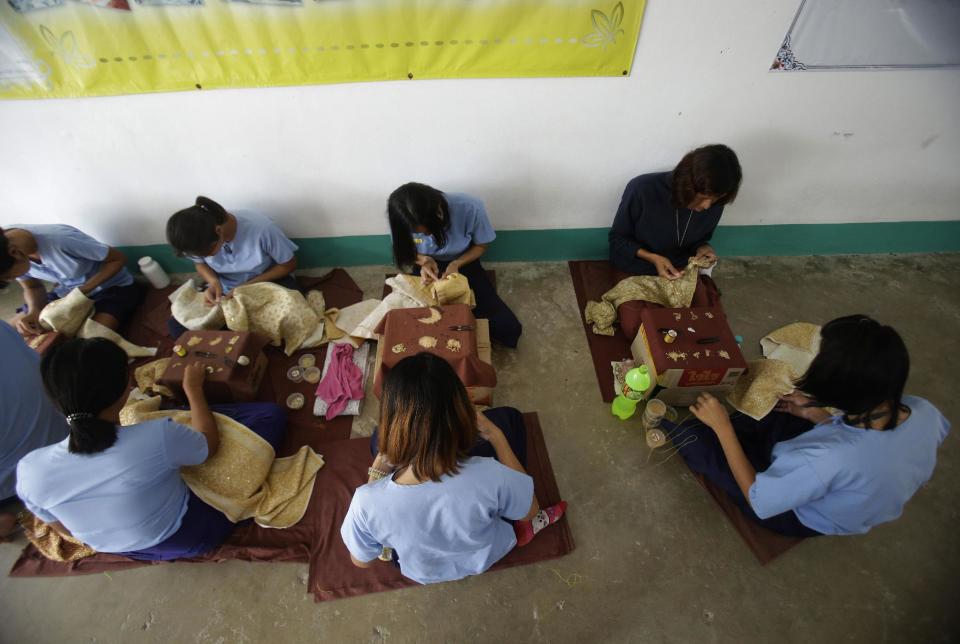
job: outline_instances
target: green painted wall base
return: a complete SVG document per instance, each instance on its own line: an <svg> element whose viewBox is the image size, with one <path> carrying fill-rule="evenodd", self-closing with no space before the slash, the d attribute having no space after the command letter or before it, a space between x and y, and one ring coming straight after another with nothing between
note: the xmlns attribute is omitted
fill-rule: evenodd
<svg viewBox="0 0 960 644"><path fill-rule="evenodd" d="M960 252L960 220L933 222L893 222L887 223L720 226L714 235L713 244L721 256L783 256L848 254ZM603 259L607 257L607 228L582 228L578 229L513 230L501 231L485 256L484 261L563 261L573 259ZM293 240L300 246L299 265L304 268L323 266L350 266L392 263L388 234L319 238L301 238ZM192 263L176 257L166 244L121 247L134 267L139 256L151 255L169 272L192 272Z"/></svg>

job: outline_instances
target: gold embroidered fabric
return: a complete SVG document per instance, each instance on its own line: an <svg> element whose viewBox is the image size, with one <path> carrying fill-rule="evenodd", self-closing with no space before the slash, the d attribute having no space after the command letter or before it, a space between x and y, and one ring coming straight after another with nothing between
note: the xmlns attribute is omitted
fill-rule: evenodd
<svg viewBox="0 0 960 644"><path fill-rule="evenodd" d="M651 302L669 308L686 308L690 306L696 289L700 268L706 267L709 262L695 258L690 259L688 265L682 272L681 277L672 280L656 276L633 276L623 280L601 296L601 302L589 301L584 309L585 321L593 324L594 334L612 336L615 332L612 325L617 320L617 308L625 302L638 300Z"/></svg>
<svg viewBox="0 0 960 644"><path fill-rule="evenodd" d="M734 408L759 421L772 411L781 396L791 393L795 390L792 367L786 362L775 359L758 359L748 363L748 370L740 376L732 391L728 394L727 399Z"/></svg>
<svg viewBox="0 0 960 644"><path fill-rule="evenodd" d="M273 448L264 440L248 428L222 414L214 414L220 433L220 444L216 453L203 464L181 468L181 474L188 487L200 498L235 522L252 517L262 527L285 528L296 524L306 511L313 489L316 474L324 465L323 458L305 445L294 456L276 459ZM156 418L172 417L177 423L190 424L190 411L159 411L160 397L153 397L145 400L128 402L120 412L121 425L128 425Z"/></svg>
<svg viewBox="0 0 960 644"><path fill-rule="evenodd" d="M171 357L167 357L149 362L137 368L134 372L134 377L138 388L144 393L156 393L170 398L174 398L174 393L167 387L157 384L160 378L172 359Z"/></svg>
<svg viewBox="0 0 960 644"><path fill-rule="evenodd" d="M25 509L19 516L19 521L24 530L26 536L39 552L49 559L61 562L70 562L94 555L97 552L87 545L71 536L63 535Z"/></svg>
<svg viewBox="0 0 960 644"><path fill-rule="evenodd" d="M130 358L147 357L156 355L157 349L135 345L129 342L119 334L91 318L94 311L94 302L78 289L73 289L68 295L46 305L40 313L40 325L45 329L59 332L69 337L90 338L104 338L110 340L122 348Z"/></svg>
<svg viewBox="0 0 960 644"><path fill-rule="evenodd" d="M810 364L819 351L821 326L810 323L802 322L795 322L772 332L760 340L763 354L767 358L780 360L790 365L794 379L799 379L807 370Z"/></svg>

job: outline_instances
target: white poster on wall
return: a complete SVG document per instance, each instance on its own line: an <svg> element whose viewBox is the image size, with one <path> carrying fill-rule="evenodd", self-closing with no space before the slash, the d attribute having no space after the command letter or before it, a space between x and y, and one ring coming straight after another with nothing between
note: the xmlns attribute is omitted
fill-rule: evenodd
<svg viewBox="0 0 960 644"><path fill-rule="evenodd" d="M960 0L803 0L770 69L778 71L832 70L845 69L906 69L960 67Z"/></svg>

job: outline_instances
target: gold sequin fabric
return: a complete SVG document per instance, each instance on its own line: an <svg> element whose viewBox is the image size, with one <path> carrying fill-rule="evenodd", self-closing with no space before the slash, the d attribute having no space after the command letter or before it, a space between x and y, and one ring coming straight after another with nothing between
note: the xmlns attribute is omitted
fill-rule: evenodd
<svg viewBox="0 0 960 644"><path fill-rule="evenodd" d="M661 305L668 308L689 308L696 289L700 269L705 267L710 263L692 257L679 278L672 280L656 276L634 276L622 280L610 290L603 294L600 302L589 301L584 309L585 322L593 324L594 334L612 336L615 332L612 326L617 319L617 308L625 302L639 300Z"/></svg>
<svg viewBox="0 0 960 644"><path fill-rule="evenodd" d="M268 337L274 346L284 345L284 350L287 355L292 355L317 328L320 323L319 317L301 293L272 283L259 283L236 287L232 292L232 296L223 300L221 306L223 310L227 328L236 331L249 331Z"/></svg>
<svg viewBox="0 0 960 644"><path fill-rule="evenodd" d="M734 408L756 420L762 419L773 410L780 396L788 394L795 390L792 368L788 363L774 359L758 359L748 363L748 370L740 376L732 391L728 394L727 399Z"/></svg>
<svg viewBox="0 0 960 644"><path fill-rule="evenodd" d="M316 474L324 465L323 458L304 445L294 456L276 459L273 447L247 427L221 414L214 414L220 434L220 444L216 453L203 464L181 468L181 476L193 492L208 504L224 513L230 520L236 522L252 517L261 527L286 528L298 522L306 511L313 489ZM121 425L129 425L152 419L168 417L179 423L190 425L190 411L159 411L160 397L127 403L121 412Z"/></svg>
<svg viewBox="0 0 960 644"><path fill-rule="evenodd" d="M803 375L818 352L820 344L820 325L804 322L795 322L772 332L760 340L761 346L765 357L786 362L791 366L793 376L796 380Z"/></svg>
<svg viewBox="0 0 960 644"><path fill-rule="evenodd" d="M173 359L169 357L152 361L137 368L134 372L134 377L138 388L145 393L157 393L170 398L174 398L174 393L167 387L157 384L163 373Z"/></svg>
<svg viewBox="0 0 960 644"><path fill-rule="evenodd" d="M28 511L24 510L19 516L19 521L29 541L36 547L38 551L50 560L62 562L73 562L93 555L97 553L89 546L71 536L63 535Z"/></svg>

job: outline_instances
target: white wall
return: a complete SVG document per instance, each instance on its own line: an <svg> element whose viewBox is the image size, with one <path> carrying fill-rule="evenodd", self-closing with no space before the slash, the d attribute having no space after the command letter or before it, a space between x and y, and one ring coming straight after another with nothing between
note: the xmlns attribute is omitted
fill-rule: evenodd
<svg viewBox="0 0 960 644"><path fill-rule="evenodd" d="M113 244L162 243L164 219L201 192L231 206L257 206L272 215L293 237L385 233L384 201L394 186L411 179L477 194L486 200L496 227L506 229L608 226L626 180L637 174L671 167L687 149L706 142L726 142L740 154L746 177L740 200L725 213L724 224L763 224L957 219L960 215L960 71L771 73L767 71L799 0L649 1L631 78L514 80L422 81L161 94L96 99L0 102L0 223L61 221L75 224Z"/></svg>

